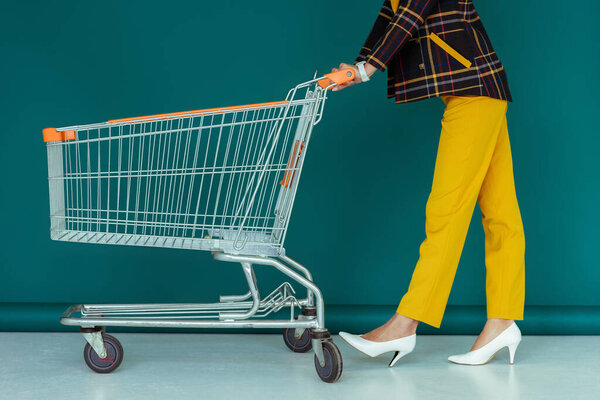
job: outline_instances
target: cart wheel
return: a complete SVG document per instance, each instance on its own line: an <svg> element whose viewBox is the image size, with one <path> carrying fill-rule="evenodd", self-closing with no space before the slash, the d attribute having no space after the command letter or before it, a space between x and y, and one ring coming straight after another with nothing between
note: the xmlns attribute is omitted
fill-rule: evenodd
<svg viewBox="0 0 600 400"><path fill-rule="evenodd" d="M283 332L283 337L284 341L288 348L295 352L304 353L312 349L311 330L309 329L305 329L300 337L298 338L295 337L295 328L286 328Z"/></svg>
<svg viewBox="0 0 600 400"><path fill-rule="evenodd" d="M103 334L103 339L107 352L107 356L105 359L101 359L98 355L87 342L84 349L84 359L89 368L98 373L110 373L119 367L123 359L123 348L119 341L114 337L107 334Z"/></svg>
<svg viewBox="0 0 600 400"><path fill-rule="evenodd" d="M331 341L322 342L324 360L325 358L325 365L321 366L316 355L314 357L315 366L318 375L324 382L331 383L338 381L341 376L343 368L342 356L337 346Z"/></svg>

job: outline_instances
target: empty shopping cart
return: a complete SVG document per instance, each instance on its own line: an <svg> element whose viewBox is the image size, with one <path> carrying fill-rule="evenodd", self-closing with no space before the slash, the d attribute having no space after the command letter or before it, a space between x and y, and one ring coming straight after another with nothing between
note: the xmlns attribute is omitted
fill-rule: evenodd
<svg viewBox="0 0 600 400"><path fill-rule="evenodd" d="M285 344L296 353L314 349L316 371L324 382L336 382L342 374L342 358L325 327L323 298L308 269L285 254L284 243L292 209L313 127L321 120L328 90L355 77L353 70L347 69L310 80L291 89L283 101L113 120L103 123L44 129L43 136L47 146L50 204L51 238L58 241L212 251L216 260L240 263L249 288L246 294L221 296L218 303L162 304L83 304L70 306L61 317L61 324L79 326L86 341L84 360L93 371L104 373L116 370L123 359L123 349L118 340L104 331L106 327L214 328L282 328ZM265 296L259 294L253 265L272 266L290 279ZM306 288L306 297L298 295L292 283ZM274 319L273 314L286 311L284 319Z"/></svg>

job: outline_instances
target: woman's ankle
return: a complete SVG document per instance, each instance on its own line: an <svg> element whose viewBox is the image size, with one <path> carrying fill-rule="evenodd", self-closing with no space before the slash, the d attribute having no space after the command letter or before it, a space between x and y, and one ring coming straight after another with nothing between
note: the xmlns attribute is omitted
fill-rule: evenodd
<svg viewBox="0 0 600 400"><path fill-rule="evenodd" d="M486 322L486 325L490 327L505 329L512 325L513 322L514 324L514 320L510 319L494 318L488 318Z"/></svg>
<svg viewBox="0 0 600 400"><path fill-rule="evenodd" d="M411 335L416 333L416 330L418 326L419 321L409 317L403 315L396 312L392 318L392 323L396 329L398 331L403 334Z"/></svg>

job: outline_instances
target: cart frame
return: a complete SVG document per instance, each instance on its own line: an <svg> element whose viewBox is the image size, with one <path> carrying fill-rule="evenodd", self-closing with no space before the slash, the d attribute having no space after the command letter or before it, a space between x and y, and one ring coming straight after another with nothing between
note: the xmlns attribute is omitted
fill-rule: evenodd
<svg viewBox="0 0 600 400"><path fill-rule="evenodd" d="M70 306L60 318L61 325L79 326L86 341L86 363L97 372L110 372L118 367L123 352L119 342L105 333L105 327L208 328L284 328L284 340L293 351L303 352L314 348L316 369L321 379L327 382L337 382L342 372L341 356L325 326L323 296L307 267L287 256L283 246L307 148L313 127L321 121L328 90L355 77L354 69L346 69L301 83L289 91L285 101L115 120L106 123L44 129L44 139L47 143L52 239L62 241L210 250L217 261L240 263L249 291L240 295L223 295L217 303L79 304ZM141 127L162 127L166 148L168 135L199 128L196 148L200 147L200 135L203 117L221 115L220 125L214 124L209 128L236 129L236 120L226 122L225 113L243 113L243 118L261 116L269 130L265 148L258 148L257 163L252 167L228 167L225 160L219 172L203 170L186 168L155 170L141 168L145 152L156 151L148 145L146 150L142 137ZM221 224L202 225L199 232L195 232L198 218L198 206L195 214L182 212L186 189L191 197L195 188L191 177L185 190L186 176L229 174L229 189L225 198L235 197L234 205L220 216ZM138 192L134 214L130 207L131 181L136 179L138 191L143 178L147 177L147 198L151 197L150 179L162 180L163 176L172 178L168 191L166 181L161 193L179 207L160 214L148 207L141 211ZM298 297L292 284L284 282L262 299L254 271L256 265L272 267L306 290L306 297ZM119 140L119 164L118 176L111 171L110 146L107 166L102 166L101 143ZM284 169L273 161L286 120L286 142L281 146L280 157L290 154ZM119 186L115 210L111 209L110 180L116 180ZM266 182L271 175L278 179L283 175L276 203L274 199L275 188ZM271 198L266 206L255 206L268 186L271 190ZM98 146L97 169L92 169L90 144ZM289 307L289 319L264 318ZM233 178L237 173L246 186L235 192ZM129 139L129 157L122 156L122 139ZM78 165L71 171L71 158L80 163L86 156L88 168ZM100 188L108 180L107 201L103 203ZM136 142L138 136L140 160L131 155ZM125 189L121 189L121 180L127 178L127 199L123 200ZM165 130L165 120L172 127L175 120L179 121L177 129ZM176 181L174 175L179 175L179 197L175 200ZM295 99L300 89L306 89L305 99ZM122 169L121 158L129 163L129 170ZM193 119L202 118L198 127L192 127ZM190 120L186 128L179 125L183 119ZM132 163L140 163L140 168L133 172ZM248 120L237 124L241 126L257 122ZM190 234L191 229L190 218L195 221L194 232ZM117 126L119 130L119 136L110 135ZM86 144L88 149L86 154L78 148ZM303 341L302 349L293 345L298 341ZM267 119L267 110L273 110L272 117ZM125 200L127 211L119 210ZM201 194L197 193L197 202L201 204ZM95 138L91 135L92 130L99 132ZM108 137L100 136L108 128ZM114 362L106 364L110 354ZM156 134L150 130L143 135ZM213 219L218 213L216 204ZM210 193L205 201L211 202ZM140 126L139 132L132 126ZM266 212L275 216L260 214Z"/></svg>

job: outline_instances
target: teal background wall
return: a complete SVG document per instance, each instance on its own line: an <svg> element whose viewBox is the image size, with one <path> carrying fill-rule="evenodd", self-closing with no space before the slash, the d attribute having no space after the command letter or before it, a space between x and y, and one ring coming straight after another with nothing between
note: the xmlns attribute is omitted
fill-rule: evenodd
<svg viewBox="0 0 600 400"><path fill-rule="evenodd" d="M212 301L219 295L246 291L238 266L217 262L204 252L50 242L46 154L40 130L45 127L105 121L112 118L278 100L296 83L312 78L315 68L325 71L343 61L353 61L379 9L380 1L293 1L108 1L4 2L0 5L0 109L2 126L0 152L0 209L2 213L0 264L0 330L59 330L58 317L64 304L81 302ZM595 26L600 13L599 1L582 0L577 8L586 12L566 12L558 0L539 2L475 0L476 5L506 70L515 102L509 106L509 124L514 160L516 185L527 237L525 333L600 333L600 271L598 259L599 185L597 156L600 143L598 124L600 54L597 50ZM388 319L406 289L424 236L425 206L433 173L443 105L439 98L400 106L385 98L385 75L378 72L372 82L332 95L311 142L286 244L288 254L308 266L325 294L330 328L364 330ZM481 214L475 211L442 328L440 333L476 333L485 319L485 269ZM276 273L258 269L257 274L264 292L281 278Z"/></svg>

